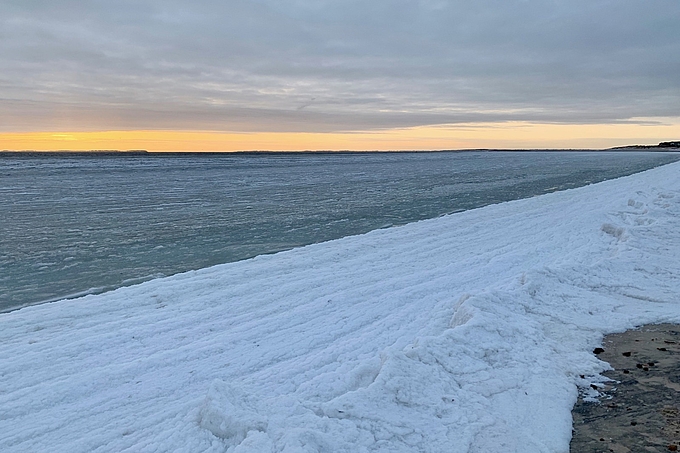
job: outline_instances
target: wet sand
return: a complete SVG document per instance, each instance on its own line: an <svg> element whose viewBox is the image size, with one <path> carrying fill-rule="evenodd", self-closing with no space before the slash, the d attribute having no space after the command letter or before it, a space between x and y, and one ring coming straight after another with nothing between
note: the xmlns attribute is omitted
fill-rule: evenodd
<svg viewBox="0 0 680 453"><path fill-rule="evenodd" d="M660 452L677 451L680 447L680 325L672 324L646 325L620 334L607 335L603 342L602 351L595 350L601 360L608 362L615 369L602 374L612 381L591 384L588 376L583 376L584 387L573 410L574 430L570 451L574 453L609 452L619 453L636 452ZM587 401L588 393L595 395L594 389L598 391L597 402Z"/></svg>

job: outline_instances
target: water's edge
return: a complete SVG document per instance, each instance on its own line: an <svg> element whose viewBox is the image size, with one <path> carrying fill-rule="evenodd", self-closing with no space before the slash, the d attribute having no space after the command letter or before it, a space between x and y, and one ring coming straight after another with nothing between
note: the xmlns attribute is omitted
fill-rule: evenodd
<svg viewBox="0 0 680 453"><path fill-rule="evenodd" d="M292 155L286 154L210 156L82 155L34 156L26 155L0 158L0 204L8 213L0 229L0 290L0 313L30 305L100 293L159 277L245 259L397 225L629 175L680 159L677 153L629 152L546 152L514 153L498 152Z"/></svg>

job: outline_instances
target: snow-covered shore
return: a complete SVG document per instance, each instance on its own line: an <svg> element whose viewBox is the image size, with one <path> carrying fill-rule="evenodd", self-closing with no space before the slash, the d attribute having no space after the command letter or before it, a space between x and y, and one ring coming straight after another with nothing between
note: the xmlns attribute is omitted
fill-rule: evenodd
<svg viewBox="0 0 680 453"><path fill-rule="evenodd" d="M680 162L624 178L529 199L510 202L153 281L99 295L35 306L0 315L0 451L7 452L371 452L473 452L478 451L567 452L571 433L571 412L581 375L595 375L606 367L590 353L605 334L652 322L680 322Z"/></svg>

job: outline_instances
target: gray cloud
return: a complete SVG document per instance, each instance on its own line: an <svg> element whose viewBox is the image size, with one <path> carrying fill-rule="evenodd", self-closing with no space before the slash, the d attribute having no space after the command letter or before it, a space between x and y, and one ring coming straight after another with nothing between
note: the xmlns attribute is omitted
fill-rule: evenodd
<svg viewBox="0 0 680 453"><path fill-rule="evenodd" d="M625 122L638 117L680 116L680 3L676 0L574 0L569 2L526 0L482 0L474 2L434 0L312 1L295 0L165 1L63 1L7 0L0 4L0 131L99 129L171 129L331 131L374 129L435 124L518 120L575 123Z"/></svg>

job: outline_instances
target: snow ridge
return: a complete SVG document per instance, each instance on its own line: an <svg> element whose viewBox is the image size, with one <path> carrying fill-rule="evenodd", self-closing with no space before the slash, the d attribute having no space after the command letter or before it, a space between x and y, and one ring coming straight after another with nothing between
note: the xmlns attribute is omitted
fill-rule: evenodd
<svg viewBox="0 0 680 453"><path fill-rule="evenodd" d="M571 411L579 386L587 386L608 366L590 353L605 334L652 322L680 322L680 180L678 163L631 176L576 189L497 205L156 280L99 295L30 307L0 316L0 450L10 452L172 452L479 452L484 451L567 452L571 433Z"/></svg>

